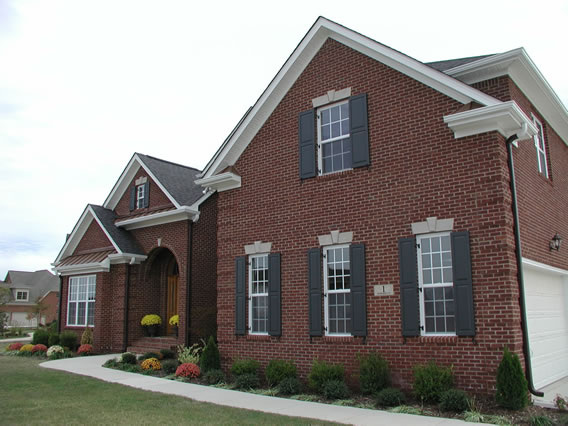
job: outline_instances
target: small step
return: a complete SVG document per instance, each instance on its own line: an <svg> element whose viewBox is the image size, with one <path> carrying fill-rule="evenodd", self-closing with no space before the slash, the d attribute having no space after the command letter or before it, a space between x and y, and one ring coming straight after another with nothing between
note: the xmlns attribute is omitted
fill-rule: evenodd
<svg viewBox="0 0 568 426"><path fill-rule="evenodd" d="M140 354L148 352L157 352L161 349L175 349L178 343L177 339L174 337L144 337L133 342L127 349L127 351L135 353Z"/></svg>

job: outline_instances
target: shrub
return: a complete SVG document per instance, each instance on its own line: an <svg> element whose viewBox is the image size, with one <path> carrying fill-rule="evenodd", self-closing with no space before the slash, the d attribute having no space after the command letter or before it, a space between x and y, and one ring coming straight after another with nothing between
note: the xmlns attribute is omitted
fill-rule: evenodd
<svg viewBox="0 0 568 426"><path fill-rule="evenodd" d="M292 361L287 361L275 359L270 361L269 362L265 370L265 375L267 382L270 386L275 386L279 384L283 379L288 378L293 378L297 377L296 367Z"/></svg>
<svg viewBox="0 0 568 426"><path fill-rule="evenodd" d="M41 354L39 353L45 354L47 351L47 346L43 344L35 344L32 349L32 353L36 353Z"/></svg>
<svg viewBox="0 0 568 426"><path fill-rule="evenodd" d="M154 352L148 352L141 355L138 357L138 361L143 361L152 358L160 359L161 358L161 354Z"/></svg>
<svg viewBox="0 0 568 426"><path fill-rule="evenodd" d="M414 377L413 388L414 392L419 399L426 402L439 402L442 393L450 389L453 384L453 375L451 367L440 367L432 361L425 365L418 365L414 367Z"/></svg>
<svg viewBox="0 0 568 426"><path fill-rule="evenodd" d="M176 370L175 375L178 377L193 378L197 378L200 374L200 370L198 366L194 363L182 363Z"/></svg>
<svg viewBox="0 0 568 426"><path fill-rule="evenodd" d="M300 383L297 377L284 377L279 383L277 387L279 394L288 395L295 395L300 393L301 387Z"/></svg>
<svg viewBox="0 0 568 426"><path fill-rule="evenodd" d="M231 367L231 374L236 377L246 374L254 375L258 375L259 364L258 361L251 359L242 359L240 360L235 360Z"/></svg>
<svg viewBox="0 0 568 426"><path fill-rule="evenodd" d="M331 399L346 399L349 395L349 391L344 381L345 380L329 380L324 383L322 389L322 393L326 398Z"/></svg>
<svg viewBox="0 0 568 426"><path fill-rule="evenodd" d="M139 373L143 371L149 371L147 370L143 370L140 365L134 364L121 364L119 367L122 371L134 373Z"/></svg>
<svg viewBox="0 0 568 426"><path fill-rule="evenodd" d="M214 336L210 336L207 343L204 348L201 354L200 365L203 372L216 369L220 369L220 356L218 348L213 337Z"/></svg>
<svg viewBox="0 0 568 426"><path fill-rule="evenodd" d="M92 331L90 327L86 327L81 337L81 345L83 345L87 344L92 345L93 343L93 335Z"/></svg>
<svg viewBox="0 0 568 426"><path fill-rule="evenodd" d="M238 389L253 389L259 387L259 379L257 374L249 373L244 373L236 376L235 383L235 387Z"/></svg>
<svg viewBox="0 0 568 426"><path fill-rule="evenodd" d="M525 407L528 403L527 392L527 382L523 373L519 358L516 354L513 354L505 347L502 359L497 371L496 384L496 401L498 405L504 408L512 410L519 410Z"/></svg>
<svg viewBox="0 0 568 426"><path fill-rule="evenodd" d="M162 362L162 370L167 374L174 374L179 366L179 362L175 359L168 359Z"/></svg>
<svg viewBox="0 0 568 426"><path fill-rule="evenodd" d="M21 352L29 352L31 353L33 349L34 345L30 344L26 344L22 346L21 347L19 350Z"/></svg>
<svg viewBox="0 0 568 426"><path fill-rule="evenodd" d="M93 352L93 348L91 344L82 344L78 349L77 354L82 356L91 355Z"/></svg>
<svg viewBox="0 0 568 426"><path fill-rule="evenodd" d="M173 350L169 349L162 349L160 350L161 358L165 360L168 359L174 359L175 357L175 353Z"/></svg>
<svg viewBox="0 0 568 426"><path fill-rule="evenodd" d="M49 341L49 332L46 330L42 329L38 329L38 330L34 332L32 339L32 345L42 344L47 346L49 344L48 339Z"/></svg>
<svg viewBox="0 0 568 426"><path fill-rule="evenodd" d="M59 332L58 331L58 324L57 320L53 320L47 327L47 329L50 334Z"/></svg>
<svg viewBox="0 0 568 426"><path fill-rule="evenodd" d="M136 356L134 353L126 352L121 355L120 362L124 364L130 364L135 365L137 362Z"/></svg>
<svg viewBox="0 0 568 426"><path fill-rule="evenodd" d="M49 334L48 341L48 345L49 347L60 344L59 343L59 339L60 341L59 334L57 333L53 333L53 332Z"/></svg>
<svg viewBox="0 0 568 426"><path fill-rule="evenodd" d="M323 385L328 381L335 380L344 381L344 369L343 365L335 365L329 364L323 361L314 360L311 371L308 376L308 386L312 389L320 393L323 393Z"/></svg>
<svg viewBox="0 0 568 426"><path fill-rule="evenodd" d="M141 368L144 370L160 370L161 368L161 364L159 360L155 358L149 358L144 360L141 364Z"/></svg>
<svg viewBox="0 0 568 426"><path fill-rule="evenodd" d="M77 334L72 331L64 331L59 335L60 345L71 350L75 350L75 349L77 345Z"/></svg>
<svg viewBox="0 0 568 426"><path fill-rule="evenodd" d="M207 383L211 385L220 383L225 382L225 375L221 369L210 369L204 373L204 378L206 382Z"/></svg>
<svg viewBox="0 0 568 426"><path fill-rule="evenodd" d="M379 353L373 353L359 358L359 369L361 392L364 394L374 394L389 386L391 382L390 377L390 372L388 363Z"/></svg>
<svg viewBox="0 0 568 426"><path fill-rule="evenodd" d="M195 344L190 347L184 347L183 345L179 345L177 348L178 359L180 363L184 364L185 363L189 363L198 364L199 362L200 356L202 349L199 344Z"/></svg>
<svg viewBox="0 0 568 426"><path fill-rule="evenodd" d="M449 389L441 394L440 401L440 406L441 410L446 411L451 411L461 413L467 410L470 405L470 401L467 393L461 390L457 389Z"/></svg>
<svg viewBox="0 0 568 426"><path fill-rule="evenodd" d="M159 315L153 314L149 314L144 316L141 320L141 326L160 325L162 322L161 318Z"/></svg>
<svg viewBox="0 0 568 426"><path fill-rule="evenodd" d="M59 359L63 357L65 352L63 347L59 345L55 345L48 348L46 355L51 359Z"/></svg>
<svg viewBox="0 0 568 426"><path fill-rule="evenodd" d="M383 389L377 393L377 404L382 407L394 407L402 405L406 402L406 398L404 394L400 389L396 388L389 387Z"/></svg>
<svg viewBox="0 0 568 426"><path fill-rule="evenodd" d="M18 342L10 344L7 348L7 350L12 351L18 351L22 348L23 344L23 343Z"/></svg>
<svg viewBox="0 0 568 426"><path fill-rule="evenodd" d="M554 426L555 424L551 419L545 416L541 415L534 415L529 418L529 425L532 426Z"/></svg>
<svg viewBox="0 0 568 426"><path fill-rule="evenodd" d="M110 368L116 368L120 366L120 365L119 361L115 358L114 358L106 361L103 365L103 367Z"/></svg>

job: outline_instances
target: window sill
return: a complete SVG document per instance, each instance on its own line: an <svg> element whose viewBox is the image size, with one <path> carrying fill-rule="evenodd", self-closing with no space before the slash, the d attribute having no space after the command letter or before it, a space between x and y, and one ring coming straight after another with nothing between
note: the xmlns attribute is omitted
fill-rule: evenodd
<svg viewBox="0 0 568 426"><path fill-rule="evenodd" d="M418 336L417 340L419 343L435 345L456 345L459 341L459 336L455 335L447 335L445 336Z"/></svg>
<svg viewBox="0 0 568 426"><path fill-rule="evenodd" d="M319 181L325 181L338 179L343 178L346 176L352 175L355 173L355 169L347 169L340 171L317 175L316 178Z"/></svg>
<svg viewBox="0 0 568 426"><path fill-rule="evenodd" d="M270 341L272 336L268 335L252 334L247 334L246 336L246 340L257 341Z"/></svg>
<svg viewBox="0 0 568 426"><path fill-rule="evenodd" d="M364 337L346 336L333 336L330 335L326 336L320 336L322 337L314 336L310 338L314 342L318 342L336 344L362 344Z"/></svg>

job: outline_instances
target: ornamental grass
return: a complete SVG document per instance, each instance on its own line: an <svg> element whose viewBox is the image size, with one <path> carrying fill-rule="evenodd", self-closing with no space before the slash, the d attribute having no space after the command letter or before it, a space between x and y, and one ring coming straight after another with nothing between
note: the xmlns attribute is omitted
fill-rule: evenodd
<svg viewBox="0 0 568 426"><path fill-rule="evenodd" d="M159 360L155 358L151 358L144 360L141 364L141 368L144 370L161 370L161 364Z"/></svg>
<svg viewBox="0 0 568 426"><path fill-rule="evenodd" d="M176 370L175 375L178 377L192 378L196 378L199 377L200 373L200 369L199 368L196 364L192 363L182 363Z"/></svg>

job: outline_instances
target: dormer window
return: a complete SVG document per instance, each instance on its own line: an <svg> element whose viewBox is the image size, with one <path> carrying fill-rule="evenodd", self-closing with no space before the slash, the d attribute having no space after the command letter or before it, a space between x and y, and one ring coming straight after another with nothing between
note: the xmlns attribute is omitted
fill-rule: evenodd
<svg viewBox="0 0 568 426"><path fill-rule="evenodd" d="M29 291L27 290L16 290L16 298L15 296L16 301L26 302L29 298Z"/></svg>

